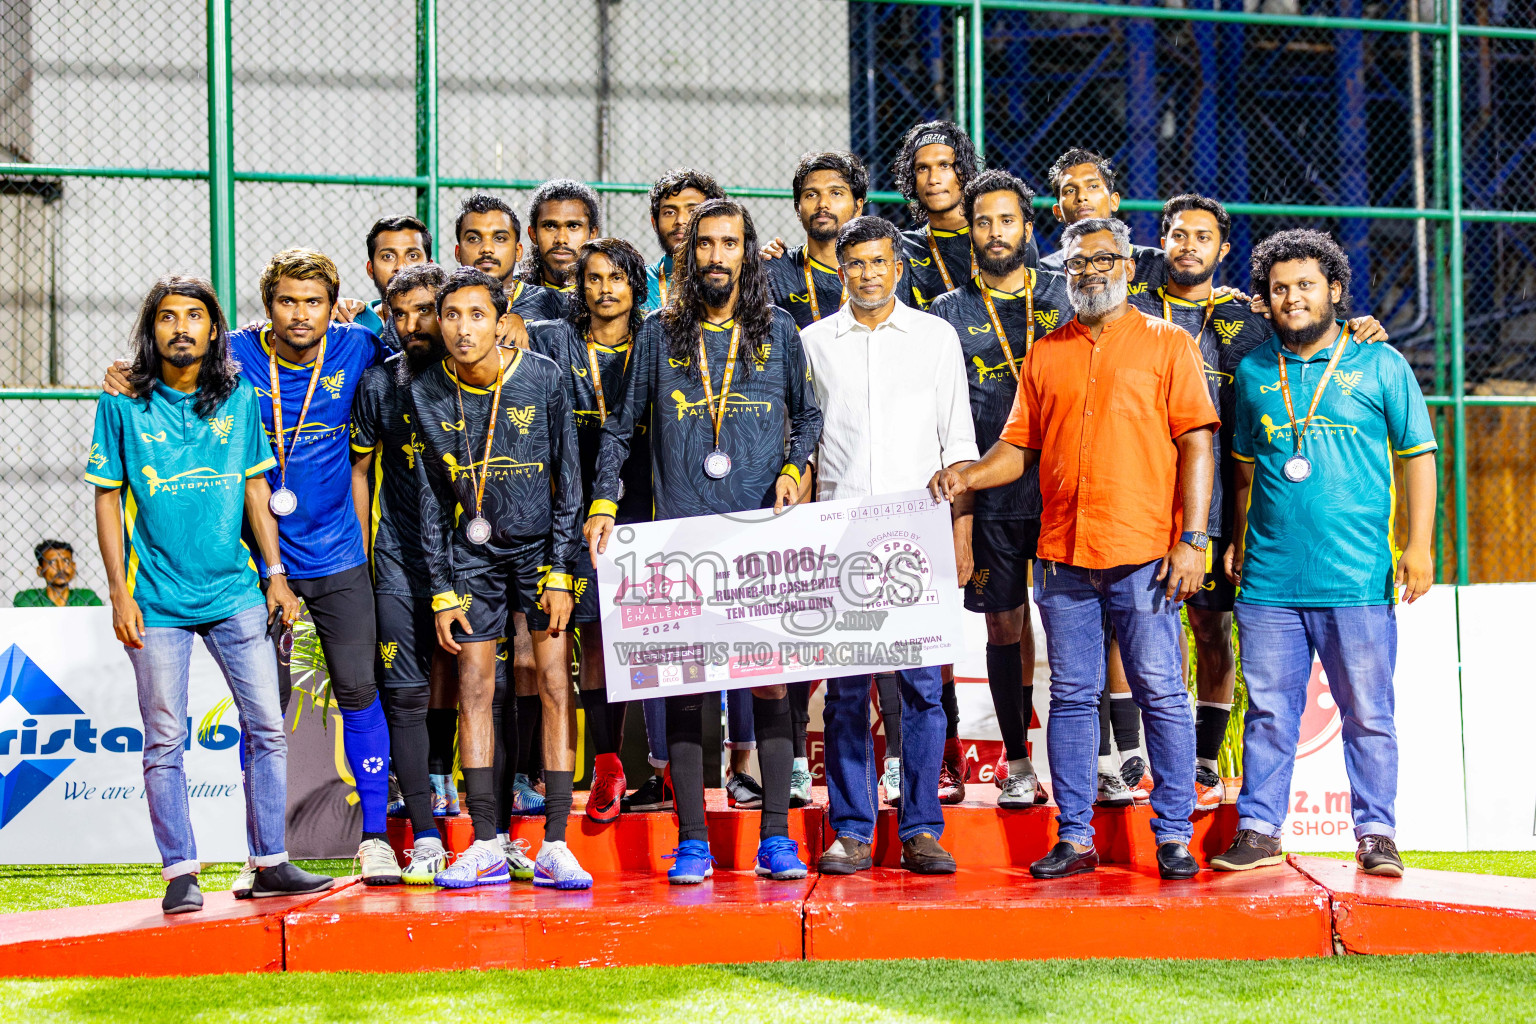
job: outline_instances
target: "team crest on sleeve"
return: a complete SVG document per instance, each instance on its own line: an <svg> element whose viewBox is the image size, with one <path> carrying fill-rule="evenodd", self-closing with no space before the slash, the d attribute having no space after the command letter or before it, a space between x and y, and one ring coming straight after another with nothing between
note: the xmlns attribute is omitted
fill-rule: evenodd
<svg viewBox="0 0 1536 1024"><path fill-rule="evenodd" d="M1230 344L1242 330L1242 322L1215 318L1213 325L1224 344Z"/></svg>
<svg viewBox="0 0 1536 1024"><path fill-rule="evenodd" d="M1048 330L1054 330L1057 326L1059 322L1060 311L1055 309L1045 310L1037 310L1033 311L1035 319L1038 325Z"/></svg>
<svg viewBox="0 0 1536 1024"><path fill-rule="evenodd" d="M233 427L233 415L227 415L222 417L212 417L207 420L208 425L219 438L221 444L227 444Z"/></svg>
<svg viewBox="0 0 1536 1024"><path fill-rule="evenodd" d="M510 407L506 410L510 420L518 429L520 435L525 435L529 433L529 429L533 423L536 416L536 407L532 404L520 407Z"/></svg>
<svg viewBox="0 0 1536 1024"><path fill-rule="evenodd" d="M322 377L320 383L334 399L338 398L344 385L346 372L344 368L338 370L333 374Z"/></svg>

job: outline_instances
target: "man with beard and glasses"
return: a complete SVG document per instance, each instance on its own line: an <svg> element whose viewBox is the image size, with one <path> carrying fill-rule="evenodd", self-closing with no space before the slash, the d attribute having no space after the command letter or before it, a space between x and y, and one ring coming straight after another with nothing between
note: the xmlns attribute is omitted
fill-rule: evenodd
<svg viewBox="0 0 1536 1024"><path fill-rule="evenodd" d="M897 189L906 198L912 219L920 226L904 233L904 254L908 264L904 285L916 307L924 309L940 295L973 278L978 273L964 208L964 188L980 171L980 162L970 137L951 121L932 121L914 125L905 135L891 172ZM1032 239L1027 244L1026 265L1035 265L1038 256Z"/></svg>
<svg viewBox="0 0 1536 1024"><path fill-rule="evenodd" d="M1277 336L1255 349L1237 369L1233 458L1237 462L1234 542L1226 553L1226 571L1238 588L1234 609L1248 695L1238 832L1229 850L1211 859L1217 870L1242 870L1283 862L1280 835L1287 813L1298 737L1314 659L1320 660L1341 717L1359 866L1364 873L1401 877L1404 865L1394 843L1398 767L1393 688L1397 638L1395 603L1416 601L1432 585L1437 447L1423 396L1409 362L1387 345L1358 345L1342 316L1349 306L1350 265L1333 238L1315 230L1288 230L1256 245L1252 258L1252 290L1268 302ZM1409 535L1400 559L1394 546L1395 456L1402 461Z"/></svg>
<svg viewBox="0 0 1536 1024"><path fill-rule="evenodd" d="M512 309L526 321L562 319L565 315L568 299L576 284L571 275L580 245L601 234L601 213L597 193L588 186L570 179L554 179L541 184L529 201L527 231L531 249L519 268L518 277L526 286L518 297L512 300Z"/></svg>
<svg viewBox="0 0 1536 1024"><path fill-rule="evenodd" d="M403 350L395 330L394 318L387 306L386 291L391 278L402 268L429 262L432 258L432 238L424 223L414 216L401 215L380 219L370 229L366 241L369 257L364 269L377 288L379 299L360 310L351 321L372 331L377 335L384 350L392 355Z"/></svg>
<svg viewBox="0 0 1536 1024"><path fill-rule="evenodd" d="M84 476L94 486L99 545L109 583L114 629L134 668L144 728L143 761L146 798L166 884L161 911L168 915L202 910L203 902L182 752L191 743L187 675L194 637L200 635L225 677L241 726L249 851L254 879L245 896L266 897L316 892L332 887L332 878L305 873L290 862L285 848L286 748L274 650L267 638L268 622L295 620L300 604L284 579L266 472L275 462L258 414L256 395L230 354L223 315L210 284L193 278L171 277L160 279L143 301L134 332L136 355L128 371L133 396L101 398ZM273 577L265 600L240 529L244 520Z"/></svg>
<svg viewBox="0 0 1536 1024"><path fill-rule="evenodd" d="M656 263L649 266L647 272L647 300L641 312L648 313L665 306L676 291L675 263L681 256L681 251L694 210L708 200L725 198L725 192L711 175L691 168L680 168L667 171L652 186L649 195L651 223L663 255Z"/></svg>
<svg viewBox="0 0 1536 1024"><path fill-rule="evenodd" d="M362 832L358 855L363 883L370 885L400 884L400 870L387 836L389 733L374 674L376 632L374 602L364 535L352 501L349 426L354 395L363 374L383 357L375 334L358 325L330 322L339 287L337 269L328 255L297 247L274 254L260 277L260 292L269 321L230 334L230 353L253 379L261 415L279 465L266 473L272 492L269 506L278 519L281 565L277 568L310 611L327 667L332 696L341 712L343 749L356 786L362 813ZM279 660L281 703L285 711L292 691L291 666ZM116 366L107 375L107 391L133 393L133 387ZM235 882L236 895L251 891L253 869L250 861ZM255 555L258 567L269 580L272 570L264 555Z"/></svg>
<svg viewBox="0 0 1536 1024"><path fill-rule="evenodd" d="M603 425L624 393L645 302L646 272L642 255L625 240L598 237L581 246L572 274L576 286L565 319L530 323L530 349L550 357L567 376L574 411L584 509L591 504ZM579 687L595 753L595 770L585 814L596 823L612 822L621 812L627 784L619 757L625 704L607 700L597 582L588 549L580 547L572 574L574 605L571 619L580 637ZM649 452L642 423L621 472L616 522L649 522L651 510Z"/></svg>
<svg viewBox="0 0 1536 1024"><path fill-rule="evenodd" d="M438 313L448 359L411 380L412 418L424 448L415 464L421 496L421 521L439 644L457 657L460 707L459 746L475 843L433 881L439 885L461 889L510 881L505 847L499 840L494 758L496 649L513 609L520 607L527 618L543 704L544 751L547 760L544 841L535 859L534 886L564 889L588 889L593 882L564 842L572 799L575 745L570 729L569 643L565 633L572 605L572 573L579 546L580 473L569 391L560 368L539 353L504 346L510 309L499 282L474 268L458 268L438 293Z"/></svg>
<svg viewBox="0 0 1536 1024"><path fill-rule="evenodd" d="M1043 507L1033 597L1042 617L1051 672L1051 702L1047 730L1061 841L1030 868L1036 878L1059 878L1096 869L1092 824L1099 696L1102 689L1106 619L1121 639L1128 679L1147 724L1148 744L1157 783L1151 797L1159 871L1164 879L1192 879L1200 868L1186 848L1192 836L1194 733L1184 682L1179 604L1202 583L1212 472L1212 432L1219 424L1193 341L1187 332L1128 306L1128 282L1135 275L1127 226L1113 219L1091 219L1073 223L1062 235L1073 320L1038 341L1025 359L1013 410L997 444L972 466L936 473L931 484L935 496L948 498L1013 482L1038 464Z"/></svg>
<svg viewBox="0 0 1536 1024"><path fill-rule="evenodd" d="M655 519L669 519L771 508L777 513L794 502L823 423L797 330L788 314L772 305L755 227L745 208L733 199L715 199L694 209L681 253L683 261L674 299L641 327L623 397L604 425L590 513L584 530L594 559L605 550L615 522L621 474L637 424L646 423L650 440ZM698 884L713 874L704 804L702 713L706 703L717 706L718 694L667 696L667 737L680 840L668 878L674 884ZM763 790L757 873L775 879L803 878L807 870L787 832L793 731L784 685L753 688L753 706Z"/></svg>
<svg viewBox="0 0 1536 1024"><path fill-rule="evenodd" d="M818 496L829 500L880 495L923 487L934 471L970 464L977 456L960 343L950 323L899 302L894 296L905 269L899 250L901 236L892 224L876 217L858 217L846 224L838 237L838 262L850 296L837 313L805 330L804 339L825 421L818 453ZM828 680L825 706L827 779L834 840L819 860L818 870L830 874L848 874L871 867L877 816L875 768L869 734L869 695L872 677L866 674ZM939 843L945 824L938 796L945 719L940 666L899 670L902 730L901 785L898 826L904 868L922 874L951 874L957 869L954 859ZM969 550L957 525L954 535L959 585L970 575ZM956 517L969 512L957 504Z"/></svg>
<svg viewBox="0 0 1536 1024"><path fill-rule="evenodd" d="M1033 193L1020 179L1000 170L987 170L969 182L965 190L965 208L980 273L934 301L929 311L953 325L962 345L978 448L989 449L998 441L1018 389L1019 368L1038 337L1060 326L1063 311L1071 312L1063 276L1026 266ZM955 523L972 551L973 571L966 583L965 604L970 611L983 613L986 619L988 680L1004 749L996 769L999 807L1018 808L1046 802L1048 797L1028 757L1027 736L1032 710L1035 649L1028 600L1030 569L1039 537L1041 506L1038 467L1032 466L1017 482L975 494L974 515L962 514ZM944 760L960 760L957 740Z"/></svg>

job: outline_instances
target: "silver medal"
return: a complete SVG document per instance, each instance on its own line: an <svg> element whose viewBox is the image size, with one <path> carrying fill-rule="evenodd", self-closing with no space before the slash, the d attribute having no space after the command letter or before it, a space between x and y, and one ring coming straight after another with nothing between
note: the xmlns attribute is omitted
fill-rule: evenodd
<svg viewBox="0 0 1536 1024"><path fill-rule="evenodd" d="M472 544L483 545L490 540L492 533L492 526L485 518L477 516L468 523L466 529L466 537Z"/></svg>
<svg viewBox="0 0 1536 1024"><path fill-rule="evenodd" d="M706 456L703 462L703 468L706 475L712 479L722 479L730 472L732 465L729 455L719 449L715 449Z"/></svg>
<svg viewBox="0 0 1536 1024"><path fill-rule="evenodd" d="M295 512L298 506L298 500L296 494L284 486L271 493L269 500L269 509L274 516L285 517Z"/></svg>
<svg viewBox="0 0 1536 1024"><path fill-rule="evenodd" d="M621 479L618 484L617 496L620 501L624 499L626 492L625 484Z"/></svg>
<svg viewBox="0 0 1536 1024"><path fill-rule="evenodd" d="M1298 452L1287 459L1284 463L1282 469L1283 474L1288 481L1298 483L1306 480L1310 475L1312 468L1310 461L1305 455Z"/></svg>

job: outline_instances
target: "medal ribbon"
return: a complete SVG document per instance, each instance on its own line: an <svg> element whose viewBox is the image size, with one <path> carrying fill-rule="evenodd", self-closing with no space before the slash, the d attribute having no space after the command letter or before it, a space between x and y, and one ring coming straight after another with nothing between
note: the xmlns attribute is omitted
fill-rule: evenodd
<svg viewBox="0 0 1536 1024"><path fill-rule="evenodd" d="M665 307L668 303L669 289L667 273L658 264L658 284L660 295L660 305Z"/></svg>
<svg viewBox="0 0 1536 1024"><path fill-rule="evenodd" d="M811 260L808 254L805 254L804 275L813 321L820 321L819 305L812 275ZM846 303L847 299L846 282L842 286L840 305Z"/></svg>
<svg viewBox="0 0 1536 1024"><path fill-rule="evenodd" d="M452 360L448 360L448 367L456 386L456 397L464 429L471 481L476 493L475 518L482 518L483 493L488 476L491 453L504 377L508 376L502 348L497 344L498 369L491 410L488 423L483 462L479 474L476 473L462 398L463 388ZM514 373L521 360L524 351L519 349L514 356L512 367Z"/></svg>
<svg viewBox="0 0 1536 1024"><path fill-rule="evenodd" d="M1204 332L1209 326L1213 315L1215 300L1214 289L1206 301L1204 314L1201 327L1195 338L1198 346L1203 336ZM1171 323L1172 321L1170 303L1165 289L1161 289L1162 301L1163 319Z"/></svg>
<svg viewBox="0 0 1536 1024"><path fill-rule="evenodd" d="M1322 378L1314 393L1306 417L1298 431L1295 418L1292 399L1289 388L1284 346L1282 346L1279 356L1279 378L1280 388L1293 434L1295 452L1300 453L1303 440L1322 397L1351 336L1347 330L1341 328Z"/></svg>
<svg viewBox="0 0 1536 1024"><path fill-rule="evenodd" d="M322 337L316 359L313 366L305 398L301 407L298 423L294 429L293 440L285 449L281 392L275 339L269 343L269 372L277 453L280 464L280 489L286 488L286 465L289 456L296 447L312 399L321 375L327 339ZM271 330L269 325L262 330L264 336Z"/></svg>
<svg viewBox="0 0 1536 1024"><path fill-rule="evenodd" d="M946 291L954 289L954 285L937 245L935 236L930 225L926 230L926 240L932 258L940 273ZM970 250L971 263L970 274L974 278L979 272L973 246Z"/></svg>
<svg viewBox="0 0 1536 1024"><path fill-rule="evenodd" d="M586 344L589 368L593 385L601 423L606 421L606 409L605 396L597 354L597 346L589 332ZM627 336L624 369L626 373L630 355L633 350L632 336Z"/></svg>
<svg viewBox="0 0 1536 1024"><path fill-rule="evenodd" d="M991 290L978 275L975 280L982 294L983 301L993 328L997 336L1011 374L1017 383L1020 376L1005 330L997 313ZM1030 279L1023 293L1026 304L1027 330L1025 355L1033 345L1035 335L1032 292L1035 281L1035 272L1030 271Z"/></svg>
<svg viewBox="0 0 1536 1024"><path fill-rule="evenodd" d="M714 427L714 449L719 450L719 437L729 396L731 383L738 354L740 335L740 326L735 324L732 328L727 361L722 380L721 397L717 413L715 404L710 371L708 367L703 325L700 327L699 346L701 373L706 402Z"/></svg>

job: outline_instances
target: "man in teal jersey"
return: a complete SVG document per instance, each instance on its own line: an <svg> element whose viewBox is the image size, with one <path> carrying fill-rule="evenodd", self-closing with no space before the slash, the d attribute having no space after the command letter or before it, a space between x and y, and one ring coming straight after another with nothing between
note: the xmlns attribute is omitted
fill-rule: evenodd
<svg viewBox="0 0 1536 1024"><path fill-rule="evenodd" d="M1332 237L1309 229L1276 234L1255 248L1252 259L1253 290L1268 300L1277 337L1255 348L1238 367L1232 456L1237 462L1236 529L1225 559L1228 576L1239 586L1234 609L1248 695L1239 830L1229 850L1211 860L1218 870L1242 870L1282 862L1281 835L1289 804L1291 777L1314 654L1319 658L1343 721L1343 740L1360 868L1367 873L1400 877L1403 864L1394 844L1398 754L1393 718L1397 587L1407 603L1427 592L1433 577L1432 538L1436 495L1435 440L1422 394L1406 359L1387 345L1360 345L1339 315L1347 306L1351 268ZM1399 556L1394 539L1394 455L1404 460L1408 526L1406 547Z"/></svg>
<svg viewBox="0 0 1536 1024"><path fill-rule="evenodd" d="M675 292L674 259L684 241L693 210L707 200L725 198L725 192L711 175L691 168L681 168L666 172L653 185L650 191L651 222L663 254L662 258L647 268L647 299L641 310L648 313L665 306Z"/></svg>
<svg viewBox="0 0 1536 1024"><path fill-rule="evenodd" d="M226 677L244 736L248 844L256 868L251 896L277 896L329 889L332 879L303 872L290 863L285 849L286 751L275 654L267 638L269 616L292 622L300 609L280 561L277 526L267 507L271 491L263 474L275 464L251 385L241 378L229 350L222 312L208 282L171 276L156 283L141 307L134 335L138 350L130 371L135 397L108 395L100 400L84 479L96 487L95 512L116 631L134 667L145 734L143 757L146 797L168 887L161 906L167 915L200 910L203 902L182 757L188 737L188 668L194 634L200 635ZM272 579L264 600L250 551L241 540L241 521L247 517Z"/></svg>
<svg viewBox="0 0 1536 1024"><path fill-rule="evenodd" d="M423 222L414 216L402 215L379 219L370 229L366 241L369 257L365 269L375 284L380 297L377 301L364 306L350 321L365 327L377 336L386 354L391 355L402 351L402 344L395 330L394 319L386 303L385 294L389 282L397 271L406 267L430 262L432 258L432 237ZM340 313L341 300L338 304L337 319L346 319Z"/></svg>

